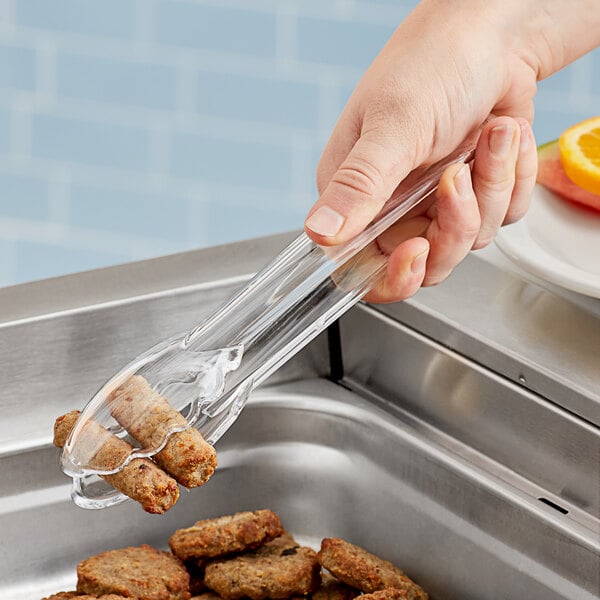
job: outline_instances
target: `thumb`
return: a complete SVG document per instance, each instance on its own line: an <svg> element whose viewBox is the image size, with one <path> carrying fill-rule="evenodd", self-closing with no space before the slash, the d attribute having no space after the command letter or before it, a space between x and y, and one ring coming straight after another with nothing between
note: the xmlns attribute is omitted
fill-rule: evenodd
<svg viewBox="0 0 600 600"><path fill-rule="evenodd" d="M311 209L305 223L306 234L318 244L327 246L339 244L353 238L368 225L390 197L401 180L407 175L411 168L405 148L387 134L383 136L374 132L359 138L349 154L334 174L319 199Z"/></svg>

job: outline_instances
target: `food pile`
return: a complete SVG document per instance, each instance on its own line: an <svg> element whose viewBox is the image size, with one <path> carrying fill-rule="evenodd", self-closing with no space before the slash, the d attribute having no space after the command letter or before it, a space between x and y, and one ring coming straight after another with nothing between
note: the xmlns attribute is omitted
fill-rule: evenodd
<svg viewBox="0 0 600 600"><path fill-rule="evenodd" d="M143 448L159 447L170 432L178 428L183 430L169 435L165 447L151 458L135 458L128 463L119 471L101 477L119 491L140 503L144 511L155 514L162 514L171 508L179 498L178 484L191 488L203 485L212 475L217 465L215 449L205 441L199 431L187 425L187 421L177 410L173 409L167 400L156 392L143 377L135 375L114 390L107 400L113 417ZM94 421L88 420L83 427L81 439L87 447L81 449L88 455L87 466L99 470L110 471L120 466L127 460L133 448L128 442L116 436ZM59 417L54 424L54 444L61 449L65 444L80 415L79 411L75 410Z"/></svg>
<svg viewBox="0 0 600 600"><path fill-rule="evenodd" d="M136 600L265 600L269 599L352 600L428 600L427 593L390 562L340 538L324 538L319 552L299 545L283 527L277 514L269 510L257 510L197 522L189 528L177 530L169 539L170 553L145 545L107 551L83 560L77 567L77 591L60 592L42 600L121 600L125 598Z"/></svg>
<svg viewBox="0 0 600 600"><path fill-rule="evenodd" d="M600 211L600 117L594 117L573 126L564 131L559 140L547 143L538 148L538 174L537 181L562 198L594 210Z"/></svg>

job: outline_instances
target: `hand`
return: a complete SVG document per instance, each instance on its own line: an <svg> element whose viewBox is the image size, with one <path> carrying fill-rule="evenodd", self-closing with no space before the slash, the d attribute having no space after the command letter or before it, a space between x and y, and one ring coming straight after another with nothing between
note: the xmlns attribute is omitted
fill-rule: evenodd
<svg viewBox="0 0 600 600"><path fill-rule="evenodd" d="M354 237L370 222L407 174L418 166L442 159L487 120L478 142L472 172L466 166L452 165L443 175L433 204L412 212L410 222L393 229L378 244L390 255L386 278L365 298L377 302L399 301L415 293L421 285L434 285L444 280L469 251L489 244L501 225L515 221L525 213L536 176L537 158L531 125L536 82L600 43L600 36L588 21L600 21L600 10L589 3L586 23L585 7L565 0L557 0L550 6L542 0L470 1L445 2L426 0L400 26L363 77L344 110L318 164L317 183L320 197L309 213L305 226L308 235L320 245L334 245Z"/></svg>

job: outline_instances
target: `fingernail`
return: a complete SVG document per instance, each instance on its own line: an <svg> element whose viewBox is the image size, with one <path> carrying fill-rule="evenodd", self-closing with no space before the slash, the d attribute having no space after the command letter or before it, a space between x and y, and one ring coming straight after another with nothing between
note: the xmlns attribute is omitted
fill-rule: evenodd
<svg viewBox="0 0 600 600"><path fill-rule="evenodd" d="M489 142L489 148L492 154L493 154L499 158L506 158L510 151L516 130L514 126L505 125L501 126L495 127L490 131Z"/></svg>
<svg viewBox="0 0 600 600"><path fill-rule="evenodd" d="M529 149L531 144L532 136L530 127L528 122L522 118L518 120L520 127L521 131L520 140L520 151L523 152Z"/></svg>
<svg viewBox="0 0 600 600"><path fill-rule="evenodd" d="M411 263L411 269L412 273L416 274L420 274L425 270L426 262L429 250L426 250L416 256Z"/></svg>
<svg viewBox="0 0 600 600"><path fill-rule="evenodd" d="M308 229L321 236L332 237L338 234L342 227L345 221L345 217L333 209L328 206L321 206L306 220L305 224Z"/></svg>
<svg viewBox="0 0 600 600"><path fill-rule="evenodd" d="M457 172L454 177L454 185L457 192L461 197L466 198L470 196L472 192L470 170L468 166L465 163Z"/></svg>

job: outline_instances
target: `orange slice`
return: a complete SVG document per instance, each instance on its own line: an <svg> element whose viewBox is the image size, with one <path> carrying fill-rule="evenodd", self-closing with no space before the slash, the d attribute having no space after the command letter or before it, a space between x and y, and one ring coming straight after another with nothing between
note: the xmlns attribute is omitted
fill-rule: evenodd
<svg viewBox="0 0 600 600"><path fill-rule="evenodd" d="M560 155L561 163L565 172L571 181L583 189L596 194L600 194L600 115L584 121L565 130L559 139Z"/></svg>

